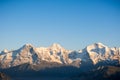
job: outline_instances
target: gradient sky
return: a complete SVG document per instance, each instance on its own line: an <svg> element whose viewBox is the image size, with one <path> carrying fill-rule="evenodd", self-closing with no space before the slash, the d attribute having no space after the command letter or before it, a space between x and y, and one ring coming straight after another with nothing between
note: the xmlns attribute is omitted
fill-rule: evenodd
<svg viewBox="0 0 120 80"><path fill-rule="evenodd" d="M13 49L17 49L21 47L23 45L27 43L30 43L37 47L42 46L47 47L45 46L49 46L54 43L58 43L65 47L67 49L78 50L83 48L90 44L97 42L100 42L110 47L120 47L120 0L0 0L0 51L6 48L9 50Z"/></svg>

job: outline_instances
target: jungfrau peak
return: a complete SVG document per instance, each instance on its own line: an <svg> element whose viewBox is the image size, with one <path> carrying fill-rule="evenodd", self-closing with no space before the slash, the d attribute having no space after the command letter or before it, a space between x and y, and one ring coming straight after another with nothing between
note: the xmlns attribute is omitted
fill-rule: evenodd
<svg viewBox="0 0 120 80"><path fill-rule="evenodd" d="M111 60L119 60L119 58L115 58L117 59L113 58L119 56L118 54L120 54L120 53L116 53L120 50L117 50L119 49L113 50L110 48L106 46L101 43L96 43L88 46L87 47L87 51L89 55L91 60L92 60L94 64L96 64L101 61L105 61L109 62Z"/></svg>
<svg viewBox="0 0 120 80"><path fill-rule="evenodd" d="M37 48L33 46L30 44L26 44L22 47L20 49L16 50L9 51L5 50L0 53L0 68L7 68L16 66L24 64L27 64L25 63L32 65L39 65L43 63L43 62L52 63L57 63L66 65L70 65L74 63L75 62L76 62L80 65L82 65L82 63L88 63L92 61L93 65L95 65L100 62L105 62L107 64L111 63L115 64L113 63L119 64L120 60L120 48L110 48L101 43L95 43L91 45L90 45L83 49L79 51L75 51L67 50L60 46L59 44L55 43L49 47L37 47ZM117 63L115 62L118 61Z"/></svg>

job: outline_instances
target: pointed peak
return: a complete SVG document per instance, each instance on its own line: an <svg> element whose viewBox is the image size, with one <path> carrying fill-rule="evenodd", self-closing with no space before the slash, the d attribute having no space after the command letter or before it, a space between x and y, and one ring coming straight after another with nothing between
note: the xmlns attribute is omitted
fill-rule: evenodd
<svg viewBox="0 0 120 80"><path fill-rule="evenodd" d="M29 46L29 48L34 46L31 44L25 44L25 46L24 44L22 48L26 48L27 47L28 48Z"/></svg>
<svg viewBox="0 0 120 80"><path fill-rule="evenodd" d="M87 46L106 46L102 43L100 42L96 42L98 43L94 43Z"/></svg>
<svg viewBox="0 0 120 80"><path fill-rule="evenodd" d="M28 43L23 46L32 46L32 44Z"/></svg>
<svg viewBox="0 0 120 80"><path fill-rule="evenodd" d="M6 49L4 49L3 52L7 53L9 51Z"/></svg>
<svg viewBox="0 0 120 80"><path fill-rule="evenodd" d="M60 44L56 43L54 43L49 47L52 49L62 49L63 48Z"/></svg>
<svg viewBox="0 0 120 80"><path fill-rule="evenodd" d="M61 47L61 45L57 43L54 43L50 46L55 47Z"/></svg>
<svg viewBox="0 0 120 80"><path fill-rule="evenodd" d="M97 43L93 43L96 45L105 45L103 43L99 42Z"/></svg>
<svg viewBox="0 0 120 80"><path fill-rule="evenodd" d="M2 54L9 52L7 49L3 49L5 50L1 51L1 55Z"/></svg>
<svg viewBox="0 0 120 80"><path fill-rule="evenodd" d="M88 51L92 49L99 48L107 48L107 46L99 42L97 43L96 43L89 45L86 47Z"/></svg>
<svg viewBox="0 0 120 80"><path fill-rule="evenodd" d="M107 46L100 42L96 43L93 44L97 46L102 46L106 47Z"/></svg>

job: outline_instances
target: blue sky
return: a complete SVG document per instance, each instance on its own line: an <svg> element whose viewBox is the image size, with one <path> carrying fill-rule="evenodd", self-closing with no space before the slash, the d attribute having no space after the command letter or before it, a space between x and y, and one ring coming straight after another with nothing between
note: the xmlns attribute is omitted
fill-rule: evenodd
<svg viewBox="0 0 120 80"><path fill-rule="evenodd" d="M83 48L90 44L97 42L101 42L110 47L120 47L120 1L118 0L0 0L0 51L6 48L10 50L13 49L17 49L23 45L27 43L30 43L37 47L41 46L45 46L45 47L50 45L53 43L58 43L65 47L67 49L69 49L78 50Z"/></svg>

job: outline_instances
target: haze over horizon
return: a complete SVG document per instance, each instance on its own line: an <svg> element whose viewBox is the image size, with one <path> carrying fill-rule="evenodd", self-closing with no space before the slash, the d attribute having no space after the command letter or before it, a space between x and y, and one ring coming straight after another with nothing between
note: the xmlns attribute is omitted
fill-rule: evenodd
<svg viewBox="0 0 120 80"><path fill-rule="evenodd" d="M36 46L46 47L51 45L54 43L58 43L67 49L77 50L82 49L88 45L93 43L100 42L110 47L120 47L120 32L119 34L120 26L120 1L118 0L23 0L0 0L0 52L4 49L8 49L9 50L13 49L17 49L27 43L30 43Z"/></svg>

